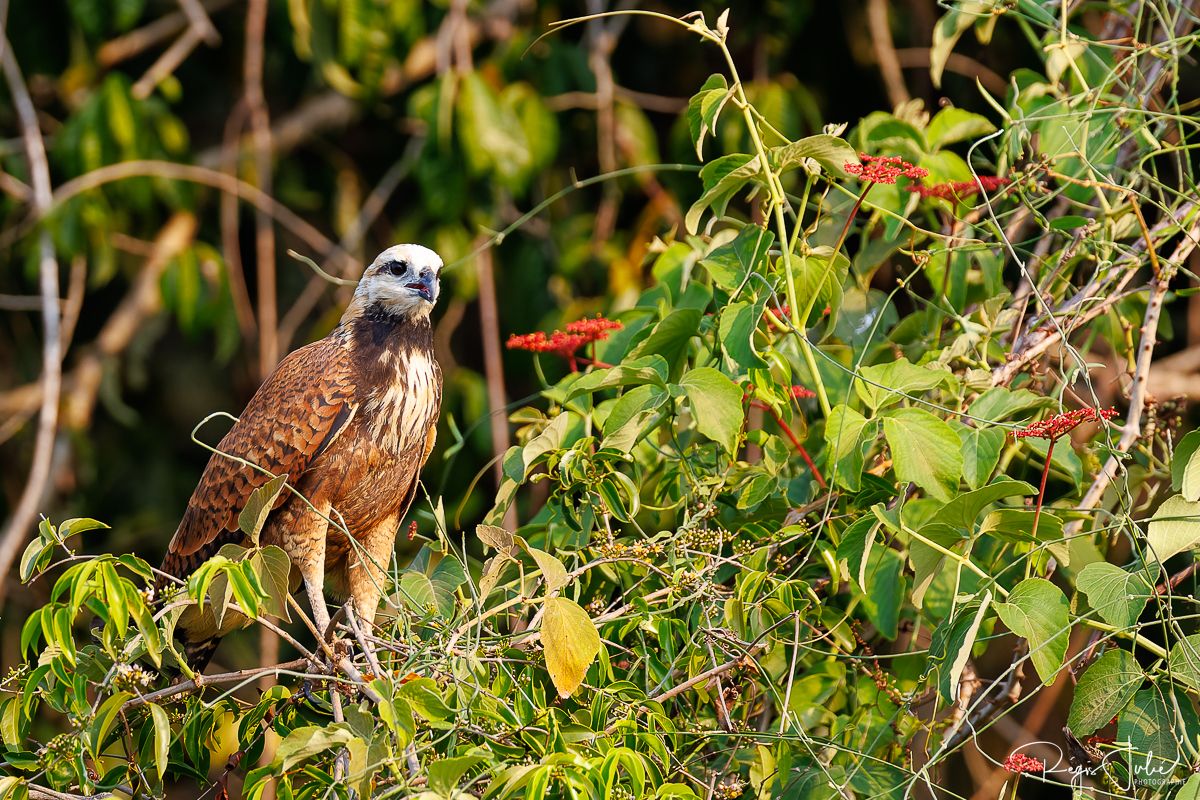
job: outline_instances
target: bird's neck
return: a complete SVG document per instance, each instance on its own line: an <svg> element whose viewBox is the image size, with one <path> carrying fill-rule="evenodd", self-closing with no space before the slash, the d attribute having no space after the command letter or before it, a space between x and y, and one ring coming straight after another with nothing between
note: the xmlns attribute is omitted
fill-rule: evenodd
<svg viewBox="0 0 1200 800"><path fill-rule="evenodd" d="M427 314L402 315L389 312L378 307L368 306L363 312L344 325L356 360L367 373L378 369L393 370L398 363L397 354L417 351L427 353L433 350L432 324Z"/></svg>

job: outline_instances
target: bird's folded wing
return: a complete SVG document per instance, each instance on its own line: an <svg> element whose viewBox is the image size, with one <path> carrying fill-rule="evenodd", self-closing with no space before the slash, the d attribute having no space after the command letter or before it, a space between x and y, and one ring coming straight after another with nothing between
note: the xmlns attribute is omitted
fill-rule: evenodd
<svg viewBox="0 0 1200 800"><path fill-rule="evenodd" d="M333 340L324 339L299 349L285 358L249 402L239 419L219 444L189 502L181 522L169 546L168 553L177 557L190 555L229 531L237 531L239 514L253 490L267 482L273 475L286 474L293 485L318 455L344 430L355 411L353 374L346 351ZM288 492L280 494L277 505L286 499Z"/></svg>

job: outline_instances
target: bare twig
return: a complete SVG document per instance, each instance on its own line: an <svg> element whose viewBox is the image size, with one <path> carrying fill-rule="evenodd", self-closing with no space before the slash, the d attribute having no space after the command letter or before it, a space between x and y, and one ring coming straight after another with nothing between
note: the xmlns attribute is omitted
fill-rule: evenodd
<svg viewBox="0 0 1200 800"><path fill-rule="evenodd" d="M148 160L121 162L96 169L60 185L53 194L53 207L57 207L76 195L109 183L134 177L151 176L202 184L237 195L252 205L267 212L281 225L315 251L352 269L357 267L352 258L321 232L278 201L254 186L213 169L165 161Z"/></svg>
<svg viewBox="0 0 1200 800"><path fill-rule="evenodd" d="M186 14L182 10L167 14L142 27L114 39L101 46L97 52L97 63L103 68L110 68L125 60L136 56L184 31L191 23ZM206 14L219 11L232 4L235 0L201 0L199 5Z"/></svg>
<svg viewBox="0 0 1200 800"><path fill-rule="evenodd" d="M294 660L265 667L252 668L212 675L199 674L193 679L180 682L168 687L130 699L121 707L125 711L147 704L194 691L209 686L244 682L261 675L273 675L277 677L280 673L300 670L309 665L308 659L300 658Z"/></svg>
<svg viewBox="0 0 1200 800"><path fill-rule="evenodd" d="M160 232L154 243L154 250L126 295L106 322L87 353L82 356L63 382L67 401L63 410L64 424L77 428L87 426L97 396L106 360L124 351L146 318L161 309L160 278L168 263L192 243L196 229L196 220L190 213L180 212L171 218ZM19 414L34 408L45 398L41 382L22 386L0 395L0 415Z"/></svg>
<svg viewBox="0 0 1200 800"><path fill-rule="evenodd" d="M43 335L41 393L41 404L33 458L28 479L0 542L0 601L7 584L7 576L25 540L46 492L51 470L61 387L61 342L58 265L50 232L44 227L38 232L39 284L42 307ZM6 35L0 37L0 63L19 119L32 182L34 213L40 221L52 207L52 191L45 147L38 125L37 114ZM6 3L3 14L7 17Z"/></svg>
<svg viewBox="0 0 1200 800"><path fill-rule="evenodd" d="M510 442L506 411L507 404L500 342L499 315L495 286L492 251L486 249L478 255L476 262L479 291L479 307L482 345L483 345L489 416L494 464L494 476L498 488L503 478L502 456L508 449ZM502 525L509 530L515 530L517 526L517 516L515 504L510 504Z"/></svg>
<svg viewBox="0 0 1200 800"><path fill-rule="evenodd" d="M162 53L132 87L131 92L133 97L143 100L150 96L158 85L175 71L187 58L201 41L201 36L195 27L187 27L169 48Z"/></svg>
<svg viewBox="0 0 1200 800"><path fill-rule="evenodd" d="M253 146L255 179L259 189L269 197L272 192L272 147L269 115L262 89L265 29L267 10L266 0L248 0L244 69L245 99ZM279 360L275 249L275 236L271 217L256 208L257 312L260 377L265 379Z"/></svg>
<svg viewBox="0 0 1200 800"><path fill-rule="evenodd" d="M897 107L909 101L910 96L905 85L899 61L891 32L888 16L888 0L867 0L867 18L871 41L877 61L879 65L889 100L893 107Z"/></svg>

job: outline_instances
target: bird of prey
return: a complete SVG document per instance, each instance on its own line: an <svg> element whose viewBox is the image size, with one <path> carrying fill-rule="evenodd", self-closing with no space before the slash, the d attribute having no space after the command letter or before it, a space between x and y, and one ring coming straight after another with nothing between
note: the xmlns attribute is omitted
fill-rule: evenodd
<svg viewBox="0 0 1200 800"><path fill-rule="evenodd" d="M253 491L275 476L286 474L289 488L280 493L260 535L262 545L278 545L288 554L305 587L319 631L326 632L330 620L323 593L350 598L359 617L369 625L376 612L399 525L416 496L419 473L433 448L442 392L442 375L434 356L430 314L439 294L440 257L420 245L400 244L383 251L365 271L338 326L328 336L290 353L263 383L209 461L171 541L161 570L183 579L227 543L243 541L237 518ZM193 670L206 666L221 637L242 622L229 614L218 628L210 608L186 610L176 627Z"/></svg>

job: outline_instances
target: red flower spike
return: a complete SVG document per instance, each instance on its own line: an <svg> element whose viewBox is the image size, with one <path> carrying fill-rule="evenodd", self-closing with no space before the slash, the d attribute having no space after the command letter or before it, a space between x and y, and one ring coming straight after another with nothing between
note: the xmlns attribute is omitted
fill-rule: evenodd
<svg viewBox="0 0 1200 800"><path fill-rule="evenodd" d="M844 165L844 169L847 173L857 176L867 182L887 184L894 184L897 178L901 176L916 180L926 177L929 173L926 169L910 164L898 156L870 156L866 154L860 154L860 164L848 162Z"/></svg>
<svg viewBox="0 0 1200 800"><path fill-rule="evenodd" d="M1012 753L1003 763L1003 768L1010 772L1019 774L1022 773L1043 772L1046 766L1042 760L1029 756L1023 753Z"/></svg>
<svg viewBox="0 0 1200 800"><path fill-rule="evenodd" d="M566 332L582 335L589 337L589 341L594 341L606 339L608 330L620 330L623 326L619 321L609 320L599 315L594 318L577 320L566 325Z"/></svg>
<svg viewBox="0 0 1200 800"><path fill-rule="evenodd" d="M1100 409L1086 407L1058 414L1031 424L1013 433L1015 438L1040 438L1053 441L1068 433L1082 423L1095 421L1112 419L1117 413L1114 408Z"/></svg>
<svg viewBox="0 0 1200 800"><path fill-rule="evenodd" d="M816 393L800 385L794 385L790 387L790 394L793 399L810 399L816 397Z"/></svg>
<svg viewBox="0 0 1200 800"><path fill-rule="evenodd" d="M1011 182L1010 179L997 176L978 176L976 180L970 181L941 183L929 186L921 185L912 185L905 187L907 191L917 193L923 198L937 198L958 201L963 201L977 194L981 191L994 192Z"/></svg>
<svg viewBox="0 0 1200 800"><path fill-rule="evenodd" d="M609 331L623 328L622 323L598 316L593 318L574 321L568 324L565 332L557 330L548 335L539 331L523 335L514 334L510 336L506 344L506 348L542 353L550 353L570 360L574 369L574 360L579 349L588 344L607 338Z"/></svg>

